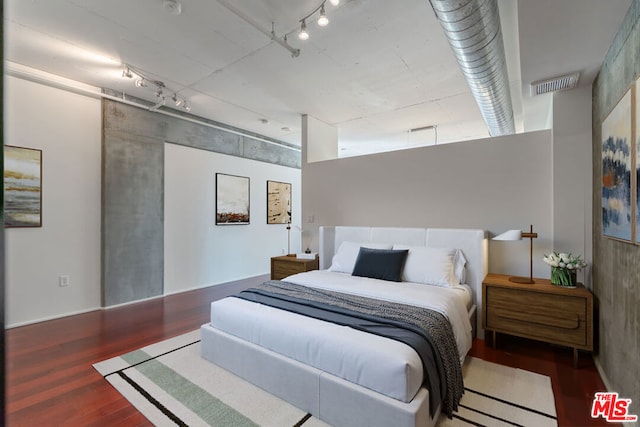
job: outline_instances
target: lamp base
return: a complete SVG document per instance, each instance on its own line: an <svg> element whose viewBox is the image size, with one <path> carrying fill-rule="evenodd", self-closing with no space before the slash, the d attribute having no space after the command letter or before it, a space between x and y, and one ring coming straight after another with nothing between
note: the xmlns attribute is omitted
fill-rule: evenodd
<svg viewBox="0 0 640 427"><path fill-rule="evenodd" d="M533 279L525 277L509 277L509 279L508 280L515 283L526 284L535 284L535 282Z"/></svg>

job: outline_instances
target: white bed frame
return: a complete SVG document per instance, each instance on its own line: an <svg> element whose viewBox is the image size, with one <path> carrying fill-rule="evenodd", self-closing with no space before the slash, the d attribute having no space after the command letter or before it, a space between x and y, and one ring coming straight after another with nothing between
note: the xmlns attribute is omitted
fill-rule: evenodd
<svg viewBox="0 0 640 427"><path fill-rule="evenodd" d="M203 357L301 409L334 426L401 427L434 427L440 411L439 407L433 419L429 415L428 391L422 387L412 401L405 403L370 390L223 332L208 324L201 327L202 351ZM467 261L466 274L467 284L474 290L475 308L475 320L471 325L481 325L482 300L481 285L487 272L488 260L488 245L485 231L473 229L406 228L347 227L320 227L320 269L328 268L334 253L343 241L351 241L363 243L382 243L451 248L461 249ZM483 331L477 328L477 335L483 337Z"/></svg>

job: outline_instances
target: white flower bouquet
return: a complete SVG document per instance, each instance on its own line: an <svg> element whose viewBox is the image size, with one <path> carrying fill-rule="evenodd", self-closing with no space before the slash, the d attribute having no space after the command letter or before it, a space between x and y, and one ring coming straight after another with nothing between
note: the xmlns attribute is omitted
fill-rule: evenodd
<svg viewBox="0 0 640 427"><path fill-rule="evenodd" d="M551 283L559 286L572 287L576 286L576 272L587 265L581 258L580 256L575 256L570 253L562 253L554 252L551 254L543 256L544 262L551 266Z"/></svg>

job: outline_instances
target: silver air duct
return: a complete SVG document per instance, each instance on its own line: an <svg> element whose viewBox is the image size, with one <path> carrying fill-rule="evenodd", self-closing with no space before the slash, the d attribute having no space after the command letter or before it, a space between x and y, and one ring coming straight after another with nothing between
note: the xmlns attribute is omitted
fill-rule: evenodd
<svg viewBox="0 0 640 427"><path fill-rule="evenodd" d="M515 133L515 127L505 57L497 0L430 0L431 5L446 35L464 75L480 109L491 136L497 136Z"/></svg>

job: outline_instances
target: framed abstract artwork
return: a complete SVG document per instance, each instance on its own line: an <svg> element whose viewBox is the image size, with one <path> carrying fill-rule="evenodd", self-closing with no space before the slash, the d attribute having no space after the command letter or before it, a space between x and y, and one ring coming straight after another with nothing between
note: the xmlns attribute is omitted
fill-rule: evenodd
<svg viewBox="0 0 640 427"><path fill-rule="evenodd" d="M632 159L635 154L635 149L632 138L632 90L629 89L605 119L602 124L602 231L605 236L626 241L636 241L632 233L635 228L635 222L632 195L635 199L635 190L632 186Z"/></svg>
<svg viewBox="0 0 640 427"><path fill-rule="evenodd" d="M250 223L250 179L247 177L216 173L216 225L238 225Z"/></svg>
<svg viewBox="0 0 640 427"><path fill-rule="evenodd" d="M4 228L31 227L42 227L42 150L4 145Z"/></svg>
<svg viewBox="0 0 640 427"><path fill-rule="evenodd" d="M267 180L267 224L286 224L291 223L292 214L291 213L291 184L287 183Z"/></svg>

